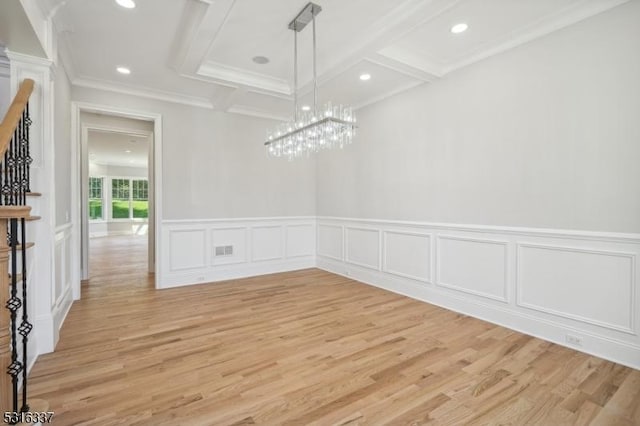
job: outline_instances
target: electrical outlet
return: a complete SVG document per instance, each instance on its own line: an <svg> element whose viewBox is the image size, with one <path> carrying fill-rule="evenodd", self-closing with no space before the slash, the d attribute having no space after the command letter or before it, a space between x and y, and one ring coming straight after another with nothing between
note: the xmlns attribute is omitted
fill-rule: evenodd
<svg viewBox="0 0 640 426"><path fill-rule="evenodd" d="M205 279L205 277L203 276L198 276L197 279L197 281L204 281Z"/></svg>
<svg viewBox="0 0 640 426"><path fill-rule="evenodd" d="M566 342L572 345L577 346L582 346L582 344L583 342L581 337L575 336L576 335L567 334L566 337Z"/></svg>

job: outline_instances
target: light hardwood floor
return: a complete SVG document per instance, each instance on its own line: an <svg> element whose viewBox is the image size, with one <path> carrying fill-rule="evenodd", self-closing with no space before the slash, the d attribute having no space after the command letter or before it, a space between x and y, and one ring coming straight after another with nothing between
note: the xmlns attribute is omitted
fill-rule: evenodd
<svg viewBox="0 0 640 426"><path fill-rule="evenodd" d="M155 292L146 271L145 239L125 237L92 240L92 279L83 289L82 300L74 304L63 327L56 353L40 356L30 376L31 396L48 400L55 413L55 424L135 425L346 424L445 424L640 425L640 372L500 327L315 269Z"/></svg>

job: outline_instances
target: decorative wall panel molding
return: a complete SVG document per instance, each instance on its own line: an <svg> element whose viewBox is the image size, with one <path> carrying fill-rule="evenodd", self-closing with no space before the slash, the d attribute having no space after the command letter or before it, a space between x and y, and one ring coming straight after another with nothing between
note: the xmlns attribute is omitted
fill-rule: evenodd
<svg viewBox="0 0 640 426"><path fill-rule="evenodd" d="M394 275L428 283L433 283L432 274L432 236L429 234L398 231L384 231L383 248L383 271Z"/></svg>
<svg viewBox="0 0 640 426"><path fill-rule="evenodd" d="M517 283L517 305L524 307L636 335L634 318L637 314L638 305L633 303L636 299L635 275L636 254L629 253L537 244L518 244Z"/></svg>
<svg viewBox="0 0 640 426"><path fill-rule="evenodd" d="M343 229L342 225L320 224L318 226L318 235L317 239L318 243L317 251L318 255L329 258L341 261L343 260L344 246Z"/></svg>
<svg viewBox="0 0 640 426"><path fill-rule="evenodd" d="M636 260L640 252L640 235L582 231L469 225L326 217L317 217L318 241L317 266L322 269L347 276L372 285L495 323L566 346L640 369L640 318L637 311L640 306L639 281L636 271ZM346 243L347 249L343 260L339 248ZM383 259L380 269L376 262L378 258ZM378 245L376 235L382 236Z"/></svg>
<svg viewBox="0 0 640 426"><path fill-rule="evenodd" d="M251 258L253 262L282 259L284 257L283 248L284 243L283 238L283 234L284 230L282 225L263 225L259 226L255 226L251 228L251 239L252 243L251 250Z"/></svg>
<svg viewBox="0 0 640 426"><path fill-rule="evenodd" d="M302 257L315 256L315 234L316 230L314 224L303 224L299 225L290 225L286 227L286 256L288 259Z"/></svg>
<svg viewBox="0 0 640 426"><path fill-rule="evenodd" d="M500 241L484 239L440 235L437 239L437 285L451 289L508 303L507 288L507 279L508 270L507 247L508 241Z"/></svg>
<svg viewBox="0 0 640 426"><path fill-rule="evenodd" d="M186 220L166 221L162 222L163 245L160 257L162 272L159 282L163 288L210 282L315 267L316 227L315 217L273 217L271 218L254 218L199 220Z"/></svg>
<svg viewBox="0 0 640 426"><path fill-rule="evenodd" d="M170 253L169 262L169 268L171 272L206 268L207 264L206 260L207 256L206 236L206 232L205 228L195 229L191 228L185 229L176 229L169 231L168 237L168 244Z"/></svg>
<svg viewBox="0 0 640 426"><path fill-rule="evenodd" d="M349 227L345 227L346 239L345 238L346 250L345 262L352 264L377 270L380 270L380 231L376 229Z"/></svg>

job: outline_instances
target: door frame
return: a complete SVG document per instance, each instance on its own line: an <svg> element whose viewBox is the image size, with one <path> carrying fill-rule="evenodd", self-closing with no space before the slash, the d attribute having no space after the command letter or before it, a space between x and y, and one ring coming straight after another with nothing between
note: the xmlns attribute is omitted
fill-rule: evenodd
<svg viewBox="0 0 640 426"><path fill-rule="evenodd" d="M150 195L153 223L153 229L149 230L149 271L155 274L154 280L155 288L160 289L160 265L157 261L161 252L162 188L162 115L157 113L133 110L105 105L72 101L71 105L72 133L71 155L72 159L71 194L72 209L71 216L72 225L71 246L72 290L74 300L79 300L81 296L81 281L88 278L88 212L84 200L88 197L87 184L82 180L88 173L88 155L86 144L86 135L89 129L103 130L100 126L90 125L83 126L81 120L81 112L97 113L126 118L153 122L153 130L150 142L148 171L149 177ZM109 131L118 130L110 127ZM149 224L151 229L151 220Z"/></svg>

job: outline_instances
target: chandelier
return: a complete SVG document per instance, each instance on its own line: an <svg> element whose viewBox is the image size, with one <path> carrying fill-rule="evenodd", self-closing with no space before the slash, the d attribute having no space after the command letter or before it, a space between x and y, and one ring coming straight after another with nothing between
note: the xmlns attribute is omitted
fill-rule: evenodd
<svg viewBox="0 0 640 426"><path fill-rule="evenodd" d="M267 139L264 144L268 154L273 157L285 157L290 160L323 150L338 147L342 148L346 144L350 144L356 132L356 119L352 108L341 105L333 105L330 101L319 109L317 102L316 31L315 17L322 10L320 6L310 2L301 11L289 24L288 28L294 31L294 110L292 120L282 124L267 133ZM312 22L313 38L313 107L309 108L298 109L298 45L297 38L298 32L302 31L310 21Z"/></svg>

